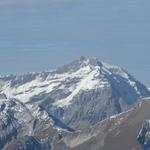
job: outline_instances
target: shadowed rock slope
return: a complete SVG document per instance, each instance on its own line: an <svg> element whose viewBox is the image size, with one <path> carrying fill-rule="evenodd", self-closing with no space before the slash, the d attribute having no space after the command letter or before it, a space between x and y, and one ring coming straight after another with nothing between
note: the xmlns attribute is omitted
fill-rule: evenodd
<svg viewBox="0 0 150 150"><path fill-rule="evenodd" d="M48 115L47 112L40 108L36 106L29 109L24 104L19 101L15 99L8 99L2 95L1 94L0 103L0 150L4 149L5 150L44 150L48 149L49 150L54 147L57 142L62 138L64 133L67 132L72 132L73 130L67 126L57 119L55 117L55 119Z"/></svg>
<svg viewBox="0 0 150 150"><path fill-rule="evenodd" d="M74 133L67 136L57 145L57 150L61 150L61 145L66 145L68 146L68 150L142 150L141 142L140 144L138 141L138 136L141 129L144 121L150 118L150 98L148 98L143 100L134 107L128 111L118 115L110 117L110 118L105 120L94 126L84 131ZM146 150L150 150L148 149L143 149ZM147 132L149 131L148 129Z"/></svg>

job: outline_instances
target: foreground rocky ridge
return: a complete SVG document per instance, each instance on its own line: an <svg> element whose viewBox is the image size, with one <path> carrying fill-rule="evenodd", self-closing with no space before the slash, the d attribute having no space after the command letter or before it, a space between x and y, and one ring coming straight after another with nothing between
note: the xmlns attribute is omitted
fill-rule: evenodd
<svg viewBox="0 0 150 150"><path fill-rule="evenodd" d="M69 135L63 138L59 145L60 145L59 149L61 150L61 145L63 144L68 146L68 150L121 150L149 150L150 148L150 138L149 134L150 128L150 122L145 120L149 120L150 116L150 98L146 98L148 99L144 99L135 106L128 111L118 115L113 116L107 119L88 129L73 134L69 134Z"/></svg>
<svg viewBox="0 0 150 150"><path fill-rule="evenodd" d="M9 100L7 100L7 107L9 103L9 107L6 108L12 112L20 110L18 114L12 113L11 119L5 116L9 117L9 111L4 111L0 113L1 118L3 118L3 121L1 121L0 132L0 149L7 150L59 150L121 150L134 149L139 150L150 150L149 138L150 138L149 134L150 124L149 126L150 112L150 98L146 98L129 110L123 113L116 115L104 120L93 126L89 128L79 131L72 132L55 125L52 119L42 112L37 113L37 118L35 115L31 116L29 112L20 104L11 104L18 102L14 100L10 100L11 106L10 107ZM4 110L4 107L1 103L0 108Z"/></svg>

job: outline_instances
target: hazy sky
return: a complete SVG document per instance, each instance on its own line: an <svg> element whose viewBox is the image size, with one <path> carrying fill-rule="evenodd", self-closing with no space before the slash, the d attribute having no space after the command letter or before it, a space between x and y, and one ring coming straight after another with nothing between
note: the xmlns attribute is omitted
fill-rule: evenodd
<svg viewBox="0 0 150 150"><path fill-rule="evenodd" d="M56 68L55 67L69 62L77 58L82 55L89 56L95 56L104 61L124 67L129 72L135 76L139 80L148 85L150 85L150 13L150 0L0 0L0 66L1 74L26 72L31 71L39 71Z"/></svg>

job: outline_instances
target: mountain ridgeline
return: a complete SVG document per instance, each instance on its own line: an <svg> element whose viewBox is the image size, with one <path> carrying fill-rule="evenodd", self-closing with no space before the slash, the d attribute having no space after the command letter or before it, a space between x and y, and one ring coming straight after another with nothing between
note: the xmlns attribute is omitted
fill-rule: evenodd
<svg viewBox="0 0 150 150"><path fill-rule="evenodd" d="M76 60L69 64L61 67L51 72L31 73L23 74L25 75L16 76L10 75L12 76L2 77L0 80L1 92L5 94L9 98L15 98L19 100L27 105L37 105L43 108L48 114L60 119L64 123L72 128L77 129L82 129L95 124L104 119L110 116L121 112L127 109L137 102L141 98L150 96L149 90L142 84L129 74L123 69L119 67L107 64L99 61L95 58L90 58L82 57Z"/></svg>
<svg viewBox="0 0 150 150"><path fill-rule="evenodd" d="M11 75L0 77L0 149L16 150L20 142L23 150L29 149L28 146L32 149L39 149L43 150L48 149L65 150L74 148L80 150L89 143L93 139L91 139L96 132L95 130L104 130L97 128L97 124L101 123L101 121L109 119L113 115L119 114L132 108L140 102L140 100L146 97L150 97L150 90L137 80L125 70L119 67L102 62L95 58L87 58L82 56L82 57L64 66L59 67L55 70L51 71L36 73L28 73L21 75ZM103 150L108 149L106 145L105 146L102 141L101 145L96 145L95 150L101 149ZM103 136L100 134L96 134L96 138ZM89 150L94 150L93 144ZM77 131L81 129L81 133ZM75 139L76 135L80 137L76 138ZM141 119L140 122L145 121ZM149 117L143 117L147 119Z"/></svg>

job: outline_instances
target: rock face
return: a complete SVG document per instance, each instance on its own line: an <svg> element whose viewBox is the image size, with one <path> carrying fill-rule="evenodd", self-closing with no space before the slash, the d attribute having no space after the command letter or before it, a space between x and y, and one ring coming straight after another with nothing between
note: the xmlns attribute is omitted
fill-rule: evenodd
<svg viewBox="0 0 150 150"><path fill-rule="evenodd" d="M15 140L5 149L10 150L19 150L17 149L22 150L42 150L42 147L40 143L33 137L29 136L26 136L17 140Z"/></svg>
<svg viewBox="0 0 150 150"><path fill-rule="evenodd" d="M29 110L24 104L19 101L15 99L0 99L0 150L2 149L11 150L38 150L51 149L55 144L55 142L59 141L63 136L63 132L71 132L72 130L57 119L53 120L45 111L38 107L33 107Z"/></svg>
<svg viewBox="0 0 150 150"><path fill-rule="evenodd" d="M69 64L50 72L32 73L24 74L26 75L14 76L12 75L0 78L0 91L5 94L9 98L15 98L26 104L26 106L30 106L37 105L44 109L49 115L57 118L63 122L68 126L75 129L82 129L94 125L100 121L110 116L121 112L127 109L137 102L140 98L150 96L150 91L142 84L129 74L123 69L119 67L107 64L99 61L95 58L89 59L85 57L81 57L80 59L76 60Z"/></svg>
<svg viewBox="0 0 150 150"><path fill-rule="evenodd" d="M145 120L147 121L144 121L143 125L138 137L138 140L144 150L150 150L150 120Z"/></svg>
<svg viewBox="0 0 150 150"><path fill-rule="evenodd" d="M22 104L16 100L1 99L0 102L0 149L1 149L8 143L12 140L16 138L20 133L25 132L27 134L29 134L30 130L31 127L32 129L32 116L28 112L26 108L23 104ZM24 130L25 131L21 131L23 126ZM25 122L26 124L23 123Z"/></svg>
<svg viewBox="0 0 150 150"><path fill-rule="evenodd" d="M58 143L57 148L58 146L58 150L61 150L61 144L66 145L68 146L68 150L149 150L149 129L150 131L149 121L145 122L141 131L141 128L144 121L150 118L150 98L146 99L145 99L128 111L111 117L107 119L88 129L73 133L74 134L69 134L65 137L62 139L61 143ZM138 135L138 139L137 141L137 137Z"/></svg>

